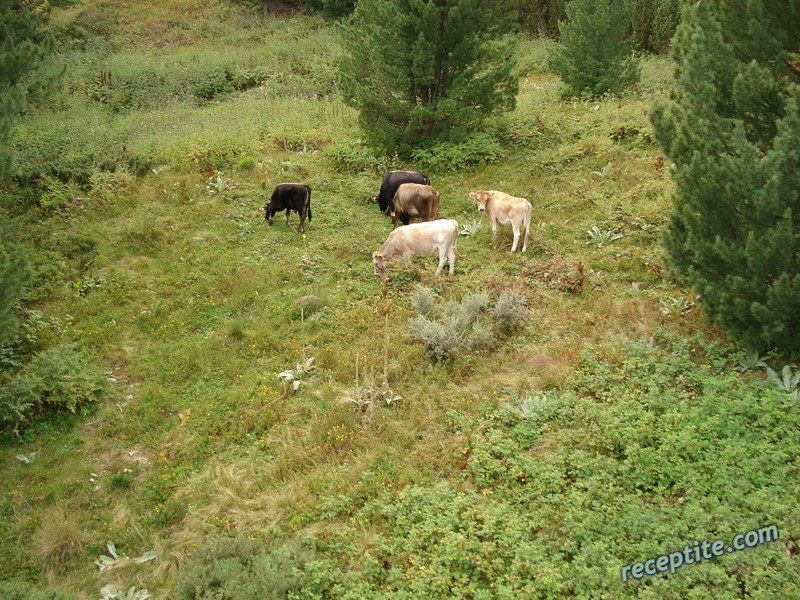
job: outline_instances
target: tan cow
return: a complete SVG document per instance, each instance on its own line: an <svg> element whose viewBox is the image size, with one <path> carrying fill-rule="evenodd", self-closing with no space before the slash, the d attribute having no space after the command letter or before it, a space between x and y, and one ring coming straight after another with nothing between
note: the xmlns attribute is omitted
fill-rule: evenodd
<svg viewBox="0 0 800 600"><path fill-rule="evenodd" d="M488 191L480 190L469 194L477 203L477 207L480 212L486 212L490 219L493 233L493 240L496 236L498 222L503 225L511 224L513 232L513 241L511 252L516 252L522 228L524 230L524 238L521 251L526 252L529 233L532 207L528 199L511 196L503 192L494 190Z"/></svg>
<svg viewBox="0 0 800 600"><path fill-rule="evenodd" d="M430 221L438 219L439 201L440 195L432 186L415 183L403 183L398 188L393 199L394 208L391 214L394 229L398 220L404 225L408 225L415 217Z"/></svg>
<svg viewBox="0 0 800 600"><path fill-rule="evenodd" d="M384 244L378 251L373 253L374 272L376 276L383 275L390 261L402 258L408 258L413 255L428 254L438 251L439 255L439 263L435 274L440 274L444 266L445 262L449 262L449 273L453 275L456 252L456 242L458 231L458 224L455 220L447 219L439 219L432 221L412 224L400 227L392 231Z"/></svg>

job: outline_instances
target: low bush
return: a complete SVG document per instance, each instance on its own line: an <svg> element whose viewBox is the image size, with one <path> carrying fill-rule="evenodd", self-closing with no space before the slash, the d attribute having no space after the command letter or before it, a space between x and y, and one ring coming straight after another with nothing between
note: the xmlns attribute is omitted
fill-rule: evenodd
<svg viewBox="0 0 800 600"><path fill-rule="evenodd" d="M528 314L525 298L518 292L503 291L494 307L489 309L490 296L484 292L467 292L460 301L450 300L439 306L432 291L424 286L419 286L412 297L412 308L419 314L407 322L412 335L426 346L428 356L435 361L446 360L456 355L468 353L480 349L492 348L496 343L495 329L506 334L511 333L527 320Z"/></svg>
<svg viewBox="0 0 800 600"><path fill-rule="evenodd" d="M506 289L501 292L491 312L494 321L499 330L506 334L510 334L526 323L530 315L525 297L521 292L511 289Z"/></svg>
<svg viewBox="0 0 800 600"><path fill-rule="evenodd" d="M139 176L153 165L148 155L129 150L129 131L122 127L112 128L97 115L87 110L84 119L64 122L54 118L44 118L27 129L18 128L13 144L16 155L17 168L14 174L18 181L24 183L45 179L44 196L49 208L61 208L73 198L82 195L81 190L89 188L93 178L98 179L98 172L131 171ZM57 180L70 189L57 187L53 180ZM85 135L90 127L92 131L91 135Z"/></svg>
<svg viewBox="0 0 800 600"><path fill-rule="evenodd" d="M314 582L319 579L320 572L313 574L314 550L280 544L267 549L263 543L241 537L219 537L207 539L189 561L177 579L176 591L177 597L186 600L280 600L297 597L294 593L302 589L307 593L314 587Z"/></svg>
<svg viewBox="0 0 800 600"><path fill-rule="evenodd" d="M468 136L460 142L442 142L414 150L411 155L415 162L428 169L440 171L451 171L493 162L503 157L504 153L502 148L494 136L483 132L477 132Z"/></svg>
<svg viewBox="0 0 800 600"><path fill-rule="evenodd" d="M25 248L20 244L14 242L19 230L11 221L5 211L0 211L0 267L0 347L13 341L15 337L19 323L20 303L26 295L31 278L31 269Z"/></svg>
<svg viewBox="0 0 800 600"><path fill-rule="evenodd" d="M50 589L43 589L26 582L10 581L0 581L0 598L7 600L78 600L77 596Z"/></svg>
<svg viewBox="0 0 800 600"><path fill-rule="evenodd" d="M72 344L64 343L47 348L35 355L31 360L0 384L0 424L17 424L46 409L74 412L80 405L96 401L102 397L106 386L106 381L102 374L98 373L88 356Z"/></svg>
<svg viewBox="0 0 800 600"><path fill-rule="evenodd" d="M89 177L90 193L91 198L102 204L107 204L119 198L129 195L132 191L136 182L134 175L128 171L124 166L118 170L110 172L97 169L93 170Z"/></svg>
<svg viewBox="0 0 800 600"><path fill-rule="evenodd" d="M362 140L350 137L334 141L325 148L325 154L333 164L335 168L342 171L357 172L389 170L389 161L385 158L380 156Z"/></svg>

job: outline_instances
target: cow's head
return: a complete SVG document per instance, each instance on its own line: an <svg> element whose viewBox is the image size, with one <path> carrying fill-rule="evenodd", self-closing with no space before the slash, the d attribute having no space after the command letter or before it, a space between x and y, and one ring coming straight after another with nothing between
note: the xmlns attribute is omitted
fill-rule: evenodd
<svg viewBox="0 0 800 600"><path fill-rule="evenodd" d="M272 203L271 201L264 206L265 212L265 220L267 220L269 225L273 225L273 217L276 211L272 207Z"/></svg>
<svg viewBox="0 0 800 600"><path fill-rule="evenodd" d="M383 255L378 252L375 252L372 254L374 266L374 274L377 276L382 276L385 272L388 265L388 262Z"/></svg>
<svg viewBox="0 0 800 600"><path fill-rule="evenodd" d="M483 212L486 210L486 206L489 199L489 193L486 191L481 190L474 192L472 192L468 195L477 202L477 207L478 211Z"/></svg>
<svg viewBox="0 0 800 600"><path fill-rule="evenodd" d="M385 197L380 194L374 197L374 198L378 205L381 212L386 213L389 206L389 201Z"/></svg>

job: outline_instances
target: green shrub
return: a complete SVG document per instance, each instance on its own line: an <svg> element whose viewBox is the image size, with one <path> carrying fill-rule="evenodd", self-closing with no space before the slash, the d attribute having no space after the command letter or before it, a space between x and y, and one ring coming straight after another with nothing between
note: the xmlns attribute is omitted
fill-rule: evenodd
<svg viewBox="0 0 800 600"><path fill-rule="evenodd" d="M413 336L425 345L428 356L435 361L447 360L460 351L465 350L466 342L464 335L456 329L448 322L437 322L422 316L418 316L408 320L408 326Z"/></svg>
<svg viewBox="0 0 800 600"><path fill-rule="evenodd" d="M298 597L292 594L306 587L313 581L308 572L313 567L314 551L297 546L281 545L265 548L264 543L251 540L240 536L235 538L221 537L210 538L203 542L178 576L176 587L177 596L184 600L283 600L289 597Z"/></svg>
<svg viewBox="0 0 800 600"><path fill-rule="evenodd" d="M75 198L81 197L84 192L82 188L71 180L63 181L54 176L46 176L43 177L39 186L40 194L38 200L39 206L46 211L57 211L65 209L69 207Z"/></svg>
<svg viewBox="0 0 800 600"><path fill-rule="evenodd" d="M493 162L503 157L503 149L493 136L484 132L469 134L462 142L443 142L415 149L412 153L412 157L415 162L428 169L443 171L451 171Z"/></svg>
<svg viewBox="0 0 800 600"><path fill-rule="evenodd" d="M26 582L8 581L0 581L0 597L4 600L77 600L78 596L51 589L43 589Z"/></svg>
<svg viewBox="0 0 800 600"><path fill-rule="evenodd" d="M0 211L0 348L14 341L19 323L20 303L25 296L31 277L31 269L24 247L20 244L14 242L18 233L18 229L5 211Z"/></svg>
<svg viewBox="0 0 800 600"><path fill-rule="evenodd" d="M139 172L151 163L146 156L135 154L127 150L128 132L121 128L111 128L96 115L88 111L84 115L65 121L54 116L44 117L24 129L19 128L13 141L18 158L15 175L19 181L28 182L44 177L48 187L44 187L51 205L46 208L60 208L63 202L81 194L78 190L89 185L93 175L98 171L110 172L129 169ZM52 182L53 178L59 180L66 187L59 189ZM88 128L92 129L92 135L85 135Z"/></svg>
<svg viewBox="0 0 800 600"><path fill-rule="evenodd" d="M239 171L254 171L257 166L257 162L252 156L248 156L240 159L235 165L235 169Z"/></svg>
<svg viewBox="0 0 800 600"><path fill-rule="evenodd" d="M119 199L127 197L133 190L135 183L135 177L123 167L115 171L106 171L95 169L91 172L89 179L90 193L91 197L102 204L107 204Z"/></svg>
<svg viewBox="0 0 800 600"><path fill-rule="evenodd" d="M196 81L192 87L192 94L202 100L212 100L220 96L223 96L231 92L234 88L227 70L215 68L206 72Z"/></svg>
<svg viewBox="0 0 800 600"><path fill-rule="evenodd" d="M353 11L355 4L355 0L303 0L303 4L309 8L315 10L322 12L325 16L332 17L340 17L348 15Z"/></svg>
<svg viewBox="0 0 800 600"><path fill-rule="evenodd" d="M97 372L90 358L72 344L62 343L39 352L26 364L3 383L0 387L0 422L8 424L22 422L46 408L64 411L74 412L80 405L100 399L104 393L106 381L102 374Z"/></svg>
<svg viewBox="0 0 800 600"><path fill-rule="evenodd" d="M364 142L357 138L349 137L332 142L324 150L326 156L330 159L335 168L343 171L358 172L388 170L388 162L384 157L380 156Z"/></svg>

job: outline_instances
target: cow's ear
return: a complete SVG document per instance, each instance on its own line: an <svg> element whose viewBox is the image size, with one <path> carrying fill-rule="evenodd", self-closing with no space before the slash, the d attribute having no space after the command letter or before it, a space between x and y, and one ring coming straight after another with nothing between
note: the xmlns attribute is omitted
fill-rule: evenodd
<svg viewBox="0 0 800 600"><path fill-rule="evenodd" d="M470 195L470 198L478 200L477 199L477 192L470 192L469 197Z"/></svg>
<svg viewBox="0 0 800 600"><path fill-rule="evenodd" d="M372 255L374 259L382 259L384 258L383 255L376 251Z"/></svg>

